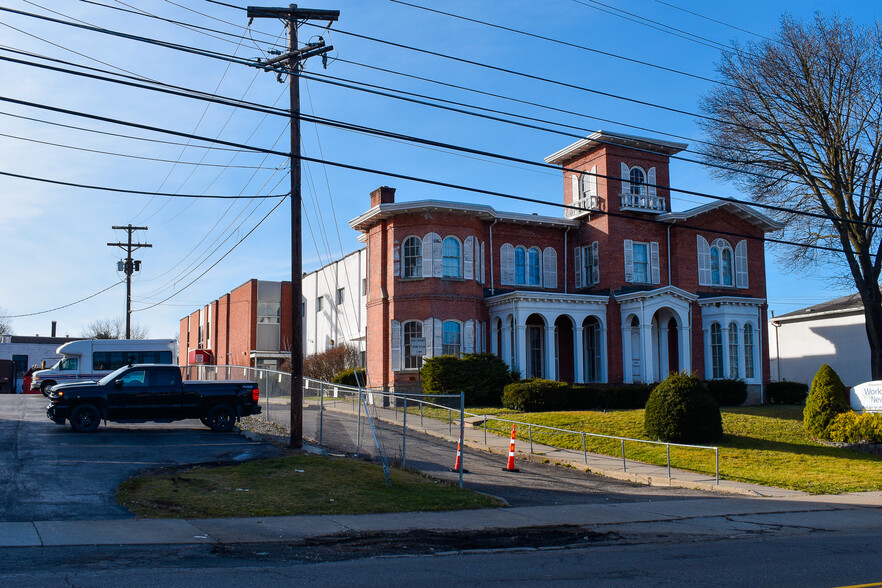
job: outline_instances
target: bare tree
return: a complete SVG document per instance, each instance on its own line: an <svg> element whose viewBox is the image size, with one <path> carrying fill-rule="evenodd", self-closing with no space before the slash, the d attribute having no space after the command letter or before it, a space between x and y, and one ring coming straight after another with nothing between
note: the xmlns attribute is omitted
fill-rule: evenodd
<svg viewBox="0 0 882 588"><path fill-rule="evenodd" d="M125 324L123 318L118 317L110 318L96 319L89 324L83 332L83 337L91 339L120 339L125 337ZM148 335L148 328L133 323L131 326L131 339L146 339Z"/></svg>
<svg viewBox="0 0 882 588"><path fill-rule="evenodd" d="M708 162L719 176L736 182L756 201L789 209L769 214L787 223L783 239L799 244L778 249L794 268L806 268L810 262L831 261L843 270L836 275L856 286L863 303L873 379L882 379L882 298L879 287L882 252L879 232L882 209L879 199L882 188L882 34L881 26L862 27L836 16L826 18L820 15L805 24L785 15L775 39L750 44L725 53L718 67L723 82L703 98L702 109L709 116L701 122L710 139L701 147Z"/></svg>
<svg viewBox="0 0 882 588"><path fill-rule="evenodd" d="M11 321L8 317L8 313L4 309L0 308L0 334L11 334L12 330Z"/></svg>

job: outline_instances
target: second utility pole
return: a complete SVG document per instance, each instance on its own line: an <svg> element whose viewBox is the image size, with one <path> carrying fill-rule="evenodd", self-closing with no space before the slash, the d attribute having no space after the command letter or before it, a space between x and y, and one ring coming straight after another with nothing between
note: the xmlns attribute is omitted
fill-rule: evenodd
<svg viewBox="0 0 882 588"><path fill-rule="evenodd" d="M125 230L128 236L127 243L107 243L108 246L113 246L123 248L127 253L123 268L126 276L126 320L125 339L131 339L131 280L136 264L132 257L133 250L144 247L151 248L152 244L142 243L133 243L132 238L134 230L148 230L148 227L136 227L129 224L126 226L111 226L115 230ZM137 262L138 266L141 263Z"/></svg>
<svg viewBox="0 0 882 588"><path fill-rule="evenodd" d="M307 45L303 50L298 49L298 29L299 21L316 20L332 22L339 18L339 10L300 9L292 3L288 8L277 8L248 6L247 13L248 18L279 18L285 20L289 29L289 49L288 54L263 62L264 67L287 61L290 89L291 133L291 199L291 261L292 269L291 292L291 382L290 446L297 448L302 447L303 364L302 267L301 192L301 164L299 75L302 61L311 56L320 55L333 48L320 43Z"/></svg>

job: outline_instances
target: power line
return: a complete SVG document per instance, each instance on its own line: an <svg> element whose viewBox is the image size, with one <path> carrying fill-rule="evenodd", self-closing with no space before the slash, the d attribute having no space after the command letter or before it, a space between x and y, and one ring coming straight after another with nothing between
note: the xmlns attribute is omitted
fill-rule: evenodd
<svg viewBox="0 0 882 588"><path fill-rule="evenodd" d="M40 315L70 307L95 297L123 283L123 281L119 281L95 293L70 303L50 309L35 312L13 315L4 315L8 318L20 318Z"/></svg>
<svg viewBox="0 0 882 588"><path fill-rule="evenodd" d="M695 16L739 31L771 41L776 42L771 38L766 36L732 24L721 20L716 19L665 1L661 0L654 0L655 2Z"/></svg>

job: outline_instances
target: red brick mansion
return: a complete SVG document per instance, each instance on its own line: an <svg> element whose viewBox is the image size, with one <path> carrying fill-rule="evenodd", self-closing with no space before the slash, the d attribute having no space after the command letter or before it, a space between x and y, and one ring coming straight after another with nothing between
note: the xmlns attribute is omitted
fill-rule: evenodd
<svg viewBox="0 0 882 588"><path fill-rule="evenodd" d="M399 390L415 387L423 357L487 351L498 355L523 375L577 382L654 382L674 371L691 371L704 378L739 378L747 382L754 401L769 376L764 235L781 227L746 204L717 201L680 212L670 212L669 158L687 145L646 138L607 134L600 131L546 158L546 162L563 167L565 214L560 217L501 212L484 205L432 200L395 203L395 190L384 186L371 193L370 209L349 222L361 235L366 247L303 277L304 350L311 354L346 341L364 350L369 388ZM187 352L198 347L213 349L217 362L272 367L289 354L290 328L284 294L290 283L250 281L181 321L181 363L187 363Z"/></svg>
<svg viewBox="0 0 882 588"><path fill-rule="evenodd" d="M670 212L669 157L687 147L677 143L597 132L548 157L546 162L563 167L565 216L559 217L499 212L488 206L442 201L395 202L395 190L384 186L371 193L371 208L349 224L364 234L367 255L366 322L366 358L369 388L399 389L414 386L423 357L485 351L497 354L523 375L577 382L657 382L673 371L691 371L704 378L740 378L748 383L754 398L769 377L764 235L781 226L747 205L718 201L681 212Z"/></svg>

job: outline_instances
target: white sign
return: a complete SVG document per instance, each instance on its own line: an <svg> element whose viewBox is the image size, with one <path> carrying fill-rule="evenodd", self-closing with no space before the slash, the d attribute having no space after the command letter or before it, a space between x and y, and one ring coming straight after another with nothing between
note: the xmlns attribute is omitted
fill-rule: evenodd
<svg viewBox="0 0 882 588"><path fill-rule="evenodd" d="M850 404L852 409L856 412L882 412L882 381L871 381L854 386L850 392Z"/></svg>
<svg viewBox="0 0 882 588"><path fill-rule="evenodd" d="M410 356L418 356L422 357L426 355L426 341L425 337L412 337L410 340Z"/></svg>

